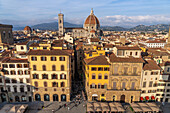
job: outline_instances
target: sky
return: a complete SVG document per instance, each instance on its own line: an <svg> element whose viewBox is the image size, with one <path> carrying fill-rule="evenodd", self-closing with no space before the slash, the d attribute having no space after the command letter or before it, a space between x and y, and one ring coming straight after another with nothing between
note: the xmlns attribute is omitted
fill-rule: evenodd
<svg viewBox="0 0 170 113"><path fill-rule="evenodd" d="M166 24L170 24L170 0L0 0L0 23L3 24L11 24L15 26L24 26L28 25L30 26L42 23L46 23L53 22L57 21L57 16L60 11L64 14L64 20L71 23L78 24L83 24L85 20L90 13L91 8L93 8L94 12L94 13L98 18L100 22L101 26L113 26L132 27L141 24L145 25Z"/></svg>

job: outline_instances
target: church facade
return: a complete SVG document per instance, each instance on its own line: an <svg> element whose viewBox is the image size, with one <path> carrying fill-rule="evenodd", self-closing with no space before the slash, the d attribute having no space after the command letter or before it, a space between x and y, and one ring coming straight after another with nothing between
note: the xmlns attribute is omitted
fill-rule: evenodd
<svg viewBox="0 0 170 113"><path fill-rule="evenodd" d="M93 9L92 9L90 14L86 19L84 23L83 28L64 28L64 14L60 13L59 15L58 13L58 32L59 36L64 36L65 34L66 33L70 35L75 38L79 38L86 37L92 38L95 37L100 36L102 35L102 31L100 29L100 24L98 19L94 14Z"/></svg>

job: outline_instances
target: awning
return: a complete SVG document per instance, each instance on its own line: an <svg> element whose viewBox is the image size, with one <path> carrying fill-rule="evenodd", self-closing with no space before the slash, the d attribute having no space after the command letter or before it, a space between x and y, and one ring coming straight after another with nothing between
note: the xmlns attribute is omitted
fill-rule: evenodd
<svg viewBox="0 0 170 113"><path fill-rule="evenodd" d="M148 100L149 100L149 96L146 96L145 99Z"/></svg>
<svg viewBox="0 0 170 113"><path fill-rule="evenodd" d="M150 97L152 98L150 99L155 100L155 97L153 96Z"/></svg>
<svg viewBox="0 0 170 113"><path fill-rule="evenodd" d="M92 96L99 96L97 94L93 94Z"/></svg>
<svg viewBox="0 0 170 113"><path fill-rule="evenodd" d="M140 97L140 100L143 101L144 100L143 97Z"/></svg>

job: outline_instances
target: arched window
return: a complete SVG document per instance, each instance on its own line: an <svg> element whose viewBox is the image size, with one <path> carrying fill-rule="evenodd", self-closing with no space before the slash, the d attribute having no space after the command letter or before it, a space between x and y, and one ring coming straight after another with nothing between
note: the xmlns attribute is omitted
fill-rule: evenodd
<svg viewBox="0 0 170 113"><path fill-rule="evenodd" d="M33 79L39 79L39 78L38 74L33 74Z"/></svg>
<svg viewBox="0 0 170 113"><path fill-rule="evenodd" d="M98 79L102 79L102 74L100 74L102 73L98 74Z"/></svg>
<svg viewBox="0 0 170 113"><path fill-rule="evenodd" d="M58 75L57 74L53 74L51 75L52 77L50 78L54 79L58 79Z"/></svg>
<svg viewBox="0 0 170 113"><path fill-rule="evenodd" d="M104 79L108 79L108 75L106 73L104 76Z"/></svg>
<svg viewBox="0 0 170 113"><path fill-rule="evenodd" d="M58 87L58 83L54 82L52 83L52 87Z"/></svg>
<svg viewBox="0 0 170 113"><path fill-rule="evenodd" d="M61 65L61 71L64 71L64 65Z"/></svg>
<svg viewBox="0 0 170 113"><path fill-rule="evenodd" d="M46 81L45 83L44 81L44 87L47 87L48 86Z"/></svg>
<svg viewBox="0 0 170 113"><path fill-rule="evenodd" d="M38 87L38 82L36 80L34 83L35 87Z"/></svg>
<svg viewBox="0 0 170 113"><path fill-rule="evenodd" d="M52 65L52 71L56 71L56 66L54 65Z"/></svg>
<svg viewBox="0 0 170 113"><path fill-rule="evenodd" d="M43 74L42 77L42 79L48 79L48 74Z"/></svg>
<svg viewBox="0 0 170 113"><path fill-rule="evenodd" d="M20 101L19 96L15 96L15 101L18 102Z"/></svg>
<svg viewBox="0 0 170 113"><path fill-rule="evenodd" d="M44 97L44 101L50 101L50 98L48 94L45 94Z"/></svg>
<svg viewBox="0 0 170 113"><path fill-rule="evenodd" d="M92 77L92 79L96 79L96 76L93 72Z"/></svg>
<svg viewBox="0 0 170 113"><path fill-rule="evenodd" d="M26 96L22 95L21 97L21 101L24 102L26 102Z"/></svg>
<svg viewBox="0 0 170 113"><path fill-rule="evenodd" d="M18 70L18 75L22 75L23 73L23 71L22 70Z"/></svg>
<svg viewBox="0 0 170 113"><path fill-rule="evenodd" d="M63 94L61 96L61 101L66 101L66 96L67 95Z"/></svg>
<svg viewBox="0 0 170 113"><path fill-rule="evenodd" d="M107 88L107 84L105 82L104 87L106 90Z"/></svg>
<svg viewBox="0 0 170 113"><path fill-rule="evenodd" d="M42 67L43 72L44 71L46 71L46 66L44 64Z"/></svg>
<svg viewBox="0 0 170 113"><path fill-rule="evenodd" d="M65 87L65 83L63 82L62 81L60 86L62 87Z"/></svg>
<svg viewBox="0 0 170 113"><path fill-rule="evenodd" d="M60 79L66 79L66 75L63 73L64 74L60 74Z"/></svg>
<svg viewBox="0 0 170 113"><path fill-rule="evenodd" d="M98 87L99 90L101 88L101 84L99 82Z"/></svg>
<svg viewBox="0 0 170 113"><path fill-rule="evenodd" d="M90 89L91 88L95 89L97 87L94 83L90 85Z"/></svg>
<svg viewBox="0 0 170 113"><path fill-rule="evenodd" d="M20 92L24 92L24 86L22 84L20 87Z"/></svg>
<svg viewBox="0 0 170 113"><path fill-rule="evenodd" d="M41 96L39 94L35 94L35 101L41 101Z"/></svg>
<svg viewBox="0 0 170 113"><path fill-rule="evenodd" d="M53 101L58 101L58 96L59 95L55 94L53 96Z"/></svg>
<svg viewBox="0 0 170 113"><path fill-rule="evenodd" d="M21 50L24 50L24 48L25 47L21 46Z"/></svg>

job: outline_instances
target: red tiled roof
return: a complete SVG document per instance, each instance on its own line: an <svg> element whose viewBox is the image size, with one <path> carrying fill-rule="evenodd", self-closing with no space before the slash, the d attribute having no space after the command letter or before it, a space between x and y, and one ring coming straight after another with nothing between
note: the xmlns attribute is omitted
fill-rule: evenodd
<svg viewBox="0 0 170 113"><path fill-rule="evenodd" d="M144 63L144 60L141 58L128 57L127 59L127 57L123 58L122 57L118 57L113 53L112 53L109 58L110 58L110 62L124 62L137 63Z"/></svg>
<svg viewBox="0 0 170 113"><path fill-rule="evenodd" d="M107 57L103 55L101 56L94 57L92 58L84 59L84 62L88 65L110 65L110 64L106 58Z"/></svg>
<svg viewBox="0 0 170 113"><path fill-rule="evenodd" d="M147 60L145 64L144 65L143 69L146 70L161 70L161 69L154 60Z"/></svg>

